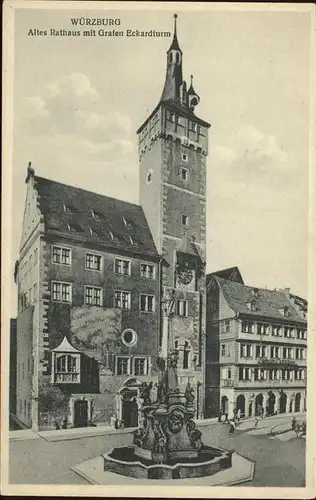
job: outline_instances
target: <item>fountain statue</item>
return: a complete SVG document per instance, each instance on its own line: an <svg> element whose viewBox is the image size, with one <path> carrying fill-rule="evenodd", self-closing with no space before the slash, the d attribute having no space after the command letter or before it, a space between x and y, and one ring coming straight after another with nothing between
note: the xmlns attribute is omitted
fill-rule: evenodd
<svg viewBox="0 0 316 500"><path fill-rule="evenodd" d="M161 351L157 361L158 374L157 395L157 401L151 401L152 383L143 382L140 388L140 397L142 401L140 425L134 433L132 446L115 448L108 454L104 455L104 470L114 472L128 476L152 479L174 479L212 475L222 469L231 467L231 460L232 452L204 445L202 441L202 434L193 420L195 413L195 398L193 386L188 382L184 392L181 392L177 373L178 353L175 349L170 326L170 322L174 309L174 296L172 292L163 299L163 331Z"/></svg>

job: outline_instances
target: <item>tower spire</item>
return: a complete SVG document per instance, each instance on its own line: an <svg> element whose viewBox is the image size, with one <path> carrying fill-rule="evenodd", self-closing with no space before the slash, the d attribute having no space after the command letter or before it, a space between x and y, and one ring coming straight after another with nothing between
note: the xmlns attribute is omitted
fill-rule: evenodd
<svg viewBox="0 0 316 500"><path fill-rule="evenodd" d="M170 47L168 51L169 52L172 50L177 50L181 52L182 55L182 52L179 45L177 37L177 21L178 15L176 14L174 14L174 34L172 42Z"/></svg>
<svg viewBox="0 0 316 500"><path fill-rule="evenodd" d="M165 83L161 99L161 101L167 101L176 102L180 101L180 89L183 82L182 71L182 52L179 45L177 35L177 14L174 14L174 33L172 42L167 52L167 67Z"/></svg>

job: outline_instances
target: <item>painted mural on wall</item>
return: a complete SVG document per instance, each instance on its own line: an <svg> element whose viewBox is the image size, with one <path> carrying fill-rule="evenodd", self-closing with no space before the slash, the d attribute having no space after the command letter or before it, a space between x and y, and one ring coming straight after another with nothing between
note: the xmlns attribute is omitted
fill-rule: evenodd
<svg viewBox="0 0 316 500"><path fill-rule="evenodd" d="M97 359L105 366L110 369L112 364L111 359L113 353L117 352L121 344L122 320L121 311L116 309L103 309L93 306L80 306L72 309L70 317L71 326L72 340L78 349L87 352L93 351Z"/></svg>

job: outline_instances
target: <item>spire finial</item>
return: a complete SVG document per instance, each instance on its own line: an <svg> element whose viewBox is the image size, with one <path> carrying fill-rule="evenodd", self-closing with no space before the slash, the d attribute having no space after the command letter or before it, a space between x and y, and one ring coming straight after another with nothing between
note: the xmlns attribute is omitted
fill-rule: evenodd
<svg viewBox="0 0 316 500"><path fill-rule="evenodd" d="M191 86L193 86L193 75L192 74L190 75L191 81Z"/></svg>
<svg viewBox="0 0 316 500"><path fill-rule="evenodd" d="M175 12L174 17L174 36L176 36L177 30L177 18L178 16Z"/></svg>

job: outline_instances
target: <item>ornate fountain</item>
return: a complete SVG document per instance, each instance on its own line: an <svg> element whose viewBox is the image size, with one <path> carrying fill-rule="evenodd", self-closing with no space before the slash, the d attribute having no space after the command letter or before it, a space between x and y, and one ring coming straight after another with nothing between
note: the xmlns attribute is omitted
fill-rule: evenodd
<svg viewBox="0 0 316 500"><path fill-rule="evenodd" d="M204 445L202 441L202 433L197 428L193 419L195 412L193 387L188 383L184 392L180 390L177 372L178 353L173 348L173 341L170 329L170 318L173 314L174 304L174 298L172 294L163 301L164 309L163 337L161 352L157 362L159 372L157 388L157 401L152 402L151 397L152 382L142 384L140 391L143 404L140 410L142 414L141 423L138 429L134 432L133 445L113 448L110 453L103 455L104 463L104 470L132 477L151 479L169 479L194 478L212 475L221 470L230 468L232 464L232 452Z"/></svg>

